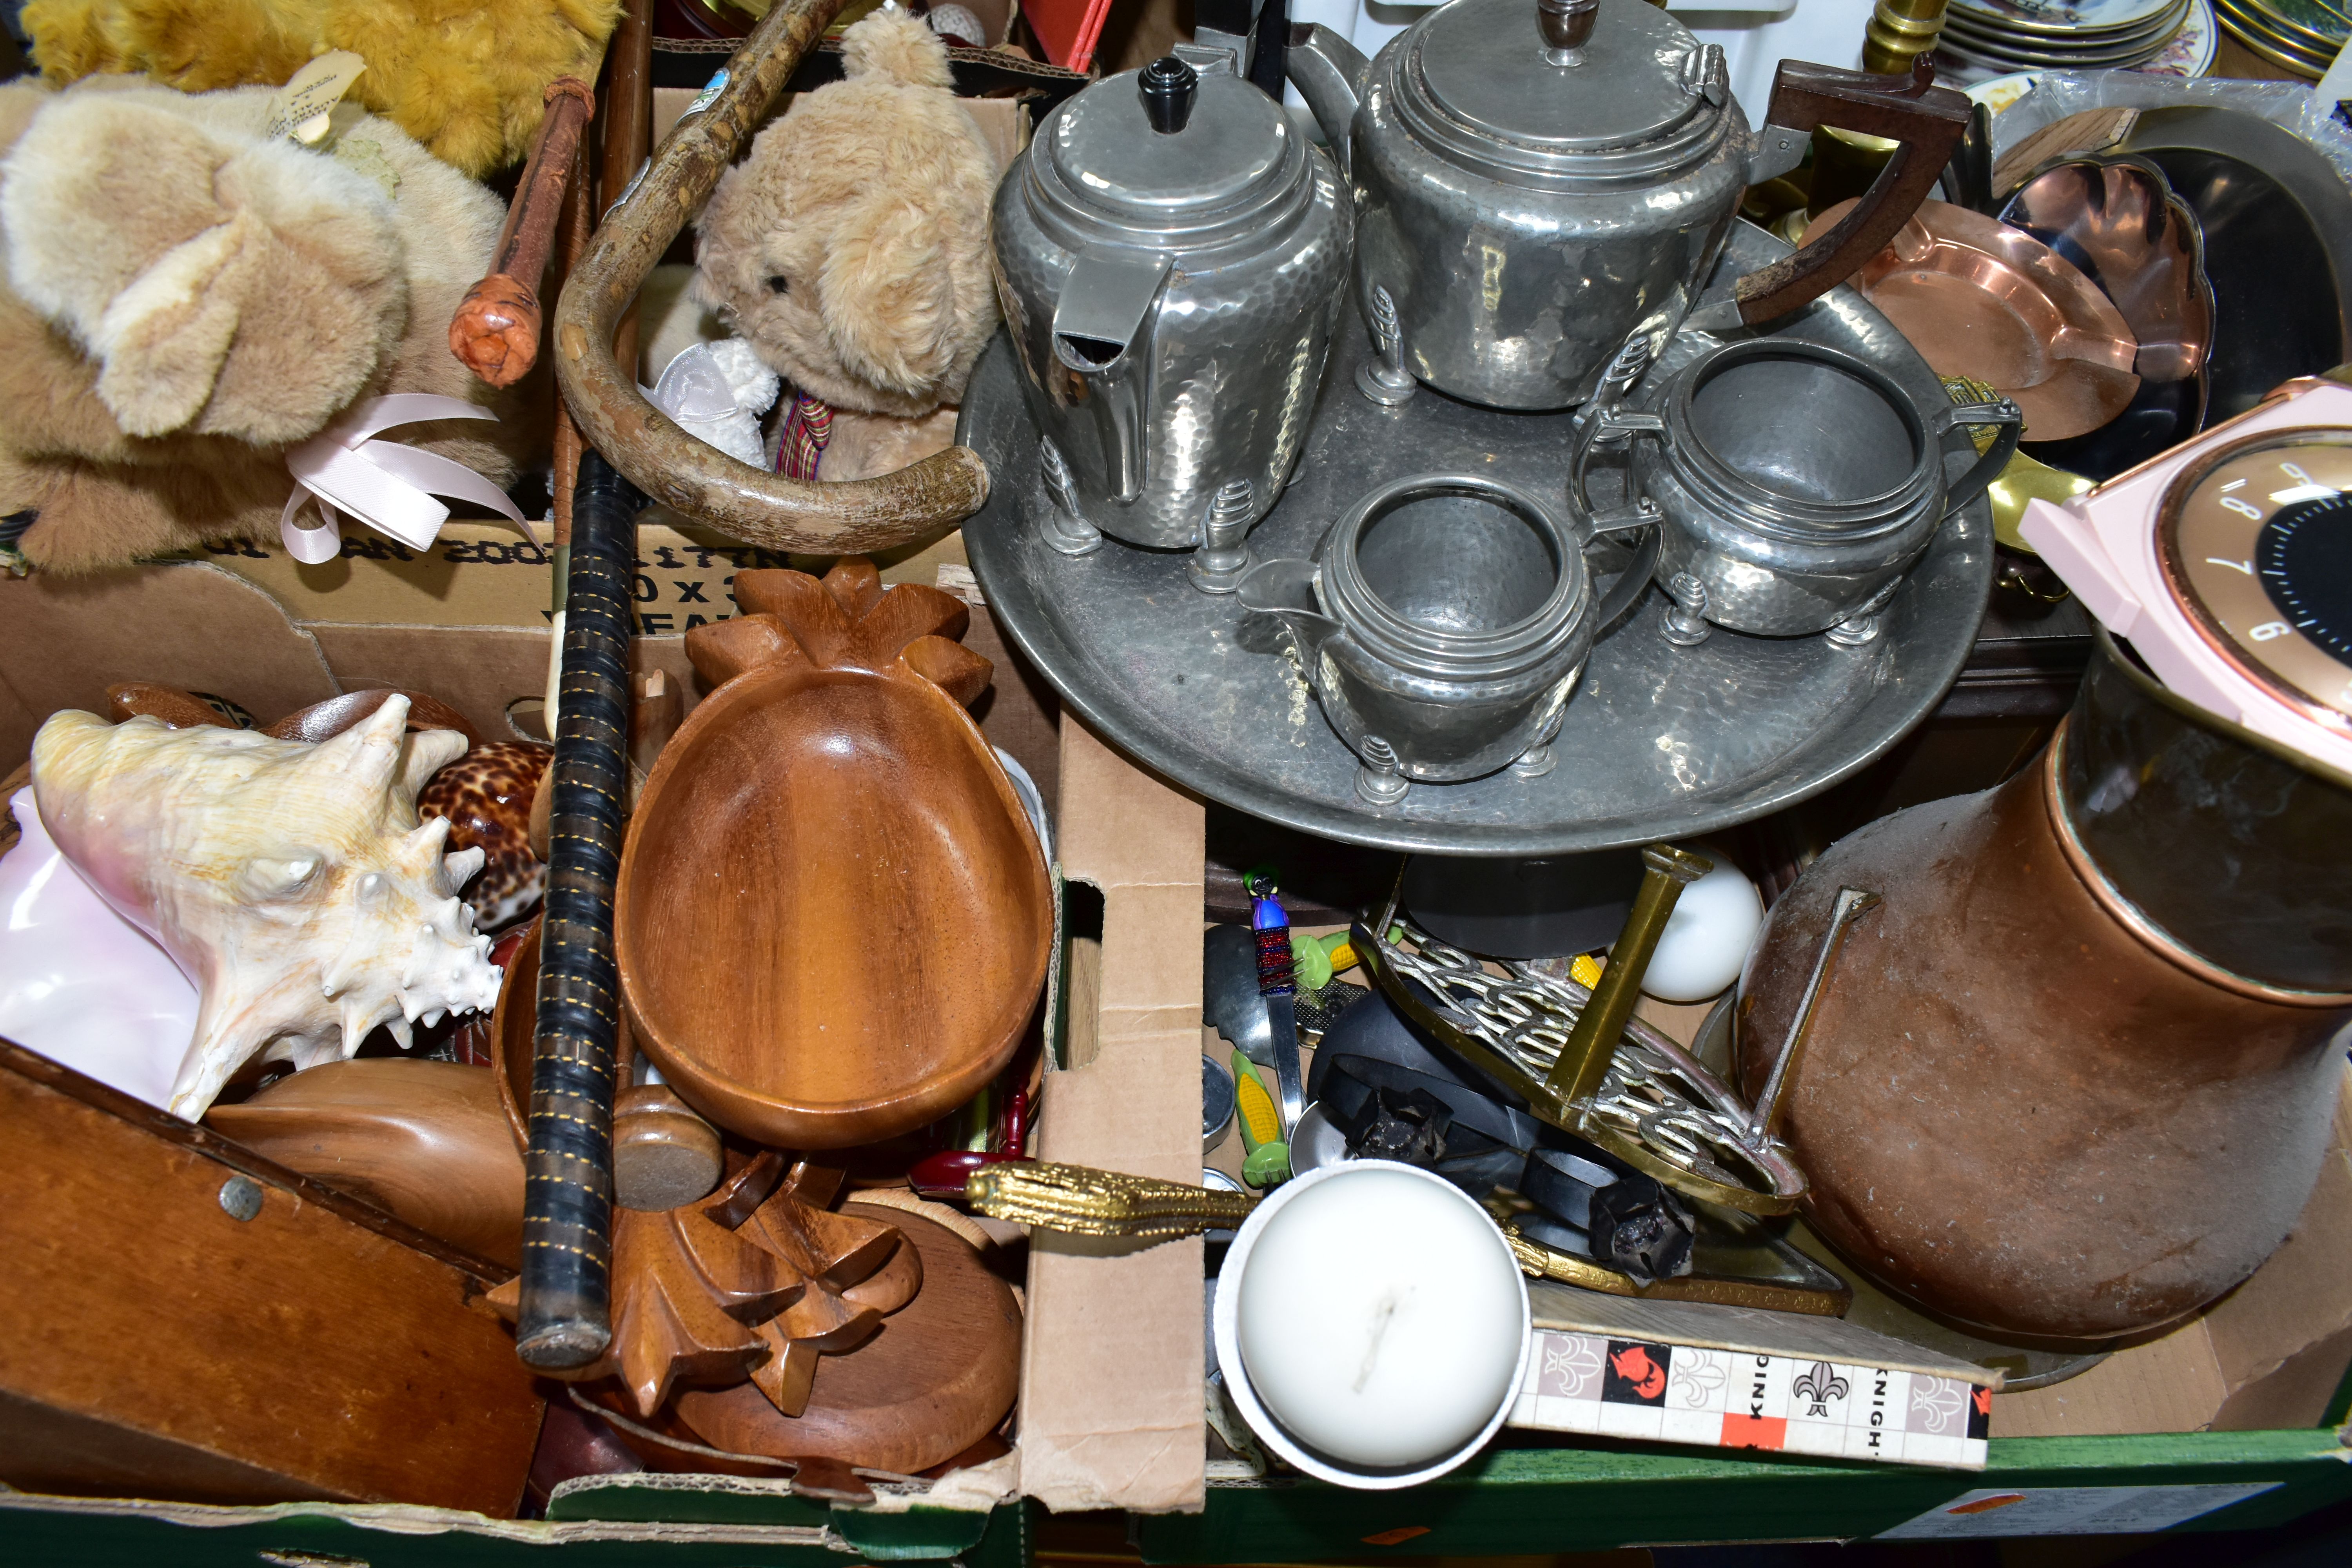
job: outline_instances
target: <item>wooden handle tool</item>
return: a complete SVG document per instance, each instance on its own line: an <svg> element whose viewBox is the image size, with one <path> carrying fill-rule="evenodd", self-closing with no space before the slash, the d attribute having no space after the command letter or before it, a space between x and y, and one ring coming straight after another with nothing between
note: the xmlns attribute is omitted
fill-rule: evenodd
<svg viewBox="0 0 2352 1568"><path fill-rule="evenodd" d="M538 140L513 199L495 255L495 270L468 289L452 319L448 334L451 353L489 385L505 388L521 380L536 363L543 315L539 289L554 247L558 224L578 163L577 153L593 109L593 93L586 84L569 76L558 79L546 89L546 110Z"/></svg>

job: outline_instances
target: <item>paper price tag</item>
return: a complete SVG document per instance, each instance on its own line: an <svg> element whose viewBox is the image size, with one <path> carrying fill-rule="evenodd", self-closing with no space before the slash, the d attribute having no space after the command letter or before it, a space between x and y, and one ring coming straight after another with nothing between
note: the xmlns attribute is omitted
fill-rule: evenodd
<svg viewBox="0 0 2352 1568"><path fill-rule="evenodd" d="M289 138L306 145L315 145L329 131L331 113L367 67L364 58L355 52L338 49L314 58L293 76L272 100L262 134L268 139Z"/></svg>

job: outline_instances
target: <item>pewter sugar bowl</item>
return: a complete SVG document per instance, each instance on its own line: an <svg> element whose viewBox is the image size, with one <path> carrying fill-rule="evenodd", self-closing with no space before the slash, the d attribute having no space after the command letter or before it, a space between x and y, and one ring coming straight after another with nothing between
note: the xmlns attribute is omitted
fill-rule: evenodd
<svg viewBox="0 0 2352 1568"><path fill-rule="evenodd" d="M1285 67L1344 163L1360 211L1356 278L1360 306L1380 348L1420 381L1459 398L1504 409L1559 409L1586 402L1616 349L1638 331L1658 346L1689 313L1729 229L1744 188L1797 165L1816 127L1836 124L1903 142L1852 217L1793 258L1741 281L1727 326L1769 320L1820 296L1879 250L1929 189L1968 119L1965 97L1916 81L1783 61L1761 133L1752 133L1728 87L1724 56L1647 0L1452 0L1397 36L1370 61L1326 26L1294 27Z"/></svg>
<svg viewBox="0 0 2352 1568"><path fill-rule="evenodd" d="M1640 397L1656 412L1626 409L1605 394L1582 415L1570 479L1574 508L1601 531L1654 523L1661 536L1654 578L1674 601L1660 626L1668 641L1685 647L1705 639L1712 625L1771 637L1825 633L1834 643L1859 647L1880 635L1879 613L1949 513L1978 497L2013 456L2023 416L2008 398L1923 410L1882 370L1840 350L1795 339L1762 338L1723 344L1656 378ZM1595 456L1613 448L1625 452L1634 500L1620 509L1594 510L1587 484ZM1948 483L1943 437L1956 426L1995 426L1998 436L1961 478ZM1609 393L1632 380L1638 343L1611 369Z"/></svg>
<svg viewBox="0 0 2352 1568"><path fill-rule="evenodd" d="M1045 495L1034 504L1049 543L1082 554L1107 534L1136 545L1169 548L1217 542L1210 569L1194 571L1202 587L1230 591L1240 572L1243 536L1276 500L1302 447L1345 295L1352 237L1352 205L1328 155L1311 146L1265 93L1223 70L1202 72L1172 58L1096 82L1050 112L999 189L992 221L1003 312L1024 374L1024 395L1044 437Z"/></svg>
<svg viewBox="0 0 2352 1568"><path fill-rule="evenodd" d="M1578 537L1550 508L1517 487L1475 475L1421 475L1392 481L1364 497L1328 530L1313 561L1275 560L1253 567L1240 584L1241 604L1282 624L1328 721L1361 763L1356 793L1375 805L1395 803L1414 782L1457 782L1510 767L1538 776L1553 766L1549 746L1595 637L1592 591Z"/></svg>

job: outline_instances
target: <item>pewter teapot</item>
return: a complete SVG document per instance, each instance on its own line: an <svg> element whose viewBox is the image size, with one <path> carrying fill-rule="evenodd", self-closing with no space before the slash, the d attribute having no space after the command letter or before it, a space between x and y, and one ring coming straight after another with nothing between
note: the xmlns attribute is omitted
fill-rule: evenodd
<svg viewBox="0 0 2352 1568"><path fill-rule="evenodd" d="M1245 558L1240 541L1277 499L1302 447L1343 301L1352 236L1352 205L1330 162L1264 92L1222 69L1201 71L1171 57L1096 83L1050 111L999 189L992 221L1003 314L1024 372L1024 394L1042 433L1046 497L1035 499L1046 541L1071 554L1095 548L1103 533L1145 547L1212 546L1195 564L1194 580L1212 591L1231 591Z"/></svg>
<svg viewBox="0 0 2352 1568"><path fill-rule="evenodd" d="M1816 128L1834 126L1902 142L1856 210L1812 246L1741 281L1717 330L1770 320L1822 295L1882 248L1931 188L1969 117L1964 96L1935 87L1924 56L1916 78L1882 77L1783 61L1761 134L1752 133L1729 89L1724 56L1647 0L1451 0L1396 37L1370 61L1326 26L1293 28L1286 65L1340 160L1359 207L1355 283L1364 318L1391 363L1444 394L1504 409L1559 409L1587 401L1618 347L1641 331L1655 351L1692 310L1747 188L1796 166ZM1412 390L1400 373L1391 394L1367 384L1366 395L1386 403Z"/></svg>

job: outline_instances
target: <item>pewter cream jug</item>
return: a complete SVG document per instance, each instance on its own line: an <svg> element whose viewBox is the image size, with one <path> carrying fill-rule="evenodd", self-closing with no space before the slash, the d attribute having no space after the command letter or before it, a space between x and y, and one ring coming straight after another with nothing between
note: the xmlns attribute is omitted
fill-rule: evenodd
<svg viewBox="0 0 2352 1568"><path fill-rule="evenodd" d="M1903 142L1853 212L1814 245L1742 280L1719 328L1769 320L1817 298L1879 251L1929 190L1969 117L1967 99L1927 82L1783 61L1761 134L1753 134L1728 88L1724 55L1647 0L1452 0L1397 36L1370 61L1326 26L1293 28L1286 67L1340 159L1360 210L1355 282L1363 315L1393 373L1365 394L1385 403L1411 393L1409 375L1454 396L1505 409L1559 409L1587 401L1613 353L1638 331L1656 348L1690 313L1732 223L1744 188L1796 166L1815 128L1836 125Z"/></svg>
<svg viewBox="0 0 2352 1568"><path fill-rule="evenodd" d="M1352 236L1352 205L1332 164L1261 90L1221 69L1202 73L1172 57L1094 84L1050 111L999 189L992 221L997 279L1007 328L1024 370L1024 395L1043 435L1045 490L1035 510L1049 542L1073 554L1093 548L1103 534L1153 548L1212 544L1193 574L1203 588L1229 592L1240 574L1242 536L1276 500L1302 446L1344 297Z"/></svg>
<svg viewBox="0 0 2352 1568"><path fill-rule="evenodd" d="M1393 805L1415 782L1458 783L1510 766L1523 776L1541 776L1555 765L1549 747L1601 624L1578 533L1548 506L1517 487L1473 474L1427 474L1393 480L1363 497L1327 531L1312 560L1269 560L1252 568L1239 589L1242 605L1280 623L1328 721L1361 763L1355 790L1368 805Z"/></svg>

